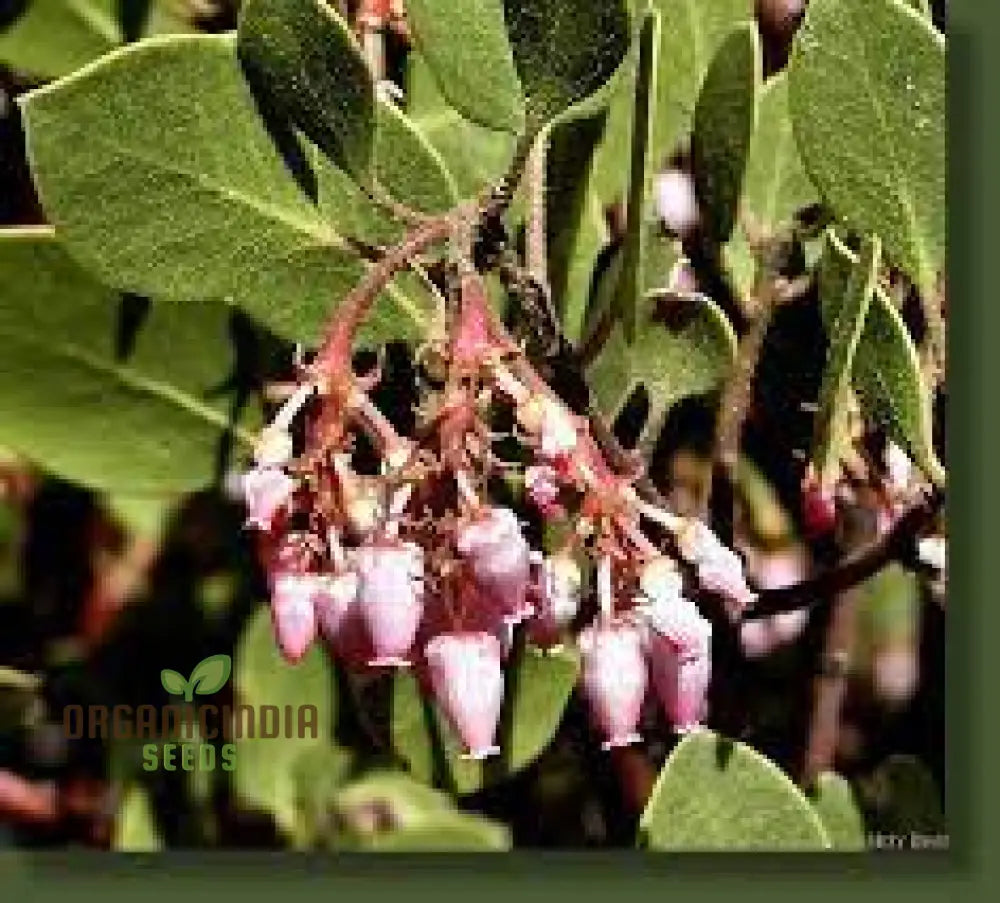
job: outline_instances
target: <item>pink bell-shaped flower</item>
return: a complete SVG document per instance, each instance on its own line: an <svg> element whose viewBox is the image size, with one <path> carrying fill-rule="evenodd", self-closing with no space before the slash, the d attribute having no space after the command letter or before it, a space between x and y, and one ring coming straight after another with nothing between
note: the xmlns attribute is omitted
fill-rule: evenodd
<svg viewBox="0 0 1000 903"><path fill-rule="evenodd" d="M317 590L315 602L320 629L328 641L335 642L342 632L347 621L355 610L358 591L358 575L351 570L338 574L326 575L322 584Z"/></svg>
<svg viewBox="0 0 1000 903"><path fill-rule="evenodd" d="M699 727L706 714L707 694L711 671L711 624L700 615L692 600L681 597L672 602L653 606L645 612L650 627L646 642L653 688L667 718L679 733L686 733Z"/></svg>
<svg viewBox="0 0 1000 903"><path fill-rule="evenodd" d="M533 607L526 596L530 580L530 548L522 533L514 512L505 508L491 508L483 518L465 526L457 537L457 550L469 560L477 583L493 600L503 621L510 624L518 623L533 614Z"/></svg>
<svg viewBox="0 0 1000 903"><path fill-rule="evenodd" d="M650 669L655 693L667 718L678 733L687 733L700 728L707 713L707 695L711 674L710 650L706 644L694 654L685 653L667 638L654 634L650 647Z"/></svg>
<svg viewBox="0 0 1000 903"><path fill-rule="evenodd" d="M276 514L287 504L295 489L296 483L280 468L272 466L259 466L250 470L240 478L240 487L247 511L246 526L268 531Z"/></svg>
<svg viewBox="0 0 1000 903"><path fill-rule="evenodd" d="M465 758L482 759L499 752L499 747L494 742L502 704L504 688L500 641L494 636L485 632L442 634L430 641L425 649L433 692L444 713L461 738L468 751Z"/></svg>
<svg viewBox="0 0 1000 903"><path fill-rule="evenodd" d="M293 664L303 657L315 638L317 629L315 602L317 594L323 587L325 578L318 574L289 572L277 575L272 582L271 605L272 618L278 643L284 657Z"/></svg>
<svg viewBox="0 0 1000 903"><path fill-rule="evenodd" d="M411 664L408 654L413 644L423 611L423 554L419 546L411 543L401 543L394 545L376 545L364 546L353 552L358 578L357 598L361 613L367 625L374 653L369 665L405 667Z"/></svg>
<svg viewBox="0 0 1000 903"><path fill-rule="evenodd" d="M634 624L619 620L593 625L582 630L579 643L582 657L582 686L594 718L605 739L601 747L607 749L631 744L641 739L636 729L638 724L647 684L647 668L642 649L642 634Z"/></svg>
<svg viewBox="0 0 1000 903"><path fill-rule="evenodd" d="M711 625L701 614L693 601L683 596L670 600L660 600L638 606L637 612L648 626L647 644L657 636L665 638L684 655L694 655L706 648L711 636Z"/></svg>

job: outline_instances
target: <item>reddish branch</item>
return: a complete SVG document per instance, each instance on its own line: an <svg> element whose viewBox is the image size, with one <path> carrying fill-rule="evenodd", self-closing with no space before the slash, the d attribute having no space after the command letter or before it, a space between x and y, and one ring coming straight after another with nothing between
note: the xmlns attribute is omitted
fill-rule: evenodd
<svg viewBox="0 0 1000 903"><path fill-rule="evenodd" d="M915 541L932 526L944 501L944 494L935 490L903 514L890 531L850 554L834 569L794 585L760 592L756 604L747 617L760 617L801 608L813 608L826 604L835 597L866 580L894 561L909 563L915 559Z"/></svg>

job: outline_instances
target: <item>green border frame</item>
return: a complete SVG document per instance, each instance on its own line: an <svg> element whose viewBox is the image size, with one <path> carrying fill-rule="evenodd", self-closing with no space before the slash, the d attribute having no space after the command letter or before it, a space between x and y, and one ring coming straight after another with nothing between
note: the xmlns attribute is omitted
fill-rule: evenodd
<svg viewBox="0 0 1000 903"><path fill-rule="evenodd" d="M31 853L0 857L0 892L10 901L144 899L190 891L254 901L292 892L322 895L327 900L341 892L350 901L384 895L391 900L441 899L453 893L467 898L508 900L561 893L603 897L628 891L640 894L716 893L748 903L771 903L777 893L875 897L897 890L911 901L965 898L1000 881L1000 850L995 851L993 802L1000 801L999 771L986 769L986 752L998 726L988 711L985 688L1000 684L1000 657L990 646L991 637L1000 637L1000 607L982 591L989 586L988 555L993 554L988 514L999 480L986 464L1000 460L1000 429L989 419L988 394L1000 387L1000 354L989 354L1000 316L1000 306L989 296L995 283L990 265L1000 250L1000 229L990 219L1000 208L1000 94L1000 41L1000 6L980 0L949 1L949 60L951 84L949 122L951 183L949 190L951 335L949 416L951 603L949 614L949 677L947 718L949 851L945 853L891 853L804 855L654 855L646 853L570 853L518 852L495 857L443 855L314 858L262 851L231 853L173 853L150 856L74 853Z"/></svg>

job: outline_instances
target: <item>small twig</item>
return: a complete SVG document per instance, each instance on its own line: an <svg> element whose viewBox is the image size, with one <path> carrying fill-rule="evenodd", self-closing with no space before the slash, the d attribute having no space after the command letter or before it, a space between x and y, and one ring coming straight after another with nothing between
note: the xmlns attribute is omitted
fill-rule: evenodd
<svg viewBox="0 0 1000 903"><path fill-rule="evenodd" d="M730 377L723 389L720 403L713 459L727 475L732 475L739 459L741 433L752 400L754 380L768 329L779 298L772 286L766 286L755 308L756 312L747 331L740 342Z"/></svg>
<svg viewBox="0 0 1000 903"><path fill-rule="evenodd" d="M826 598L834 600L826 622L824 643L813 688L813 703L800 779L803 786L810 788L821 774L834 768L838 746L844 701L847 694L852 655L855 639L860 589L856 584L839 590L828 590ZM871 537L873 526L855 516L865 511L859 504L841 512L841 527L847 527L847 549L849 554L858 552Z"/></svg>
<svg viewBox="0 0 1000 903"><path fill-rule="evenodd" d="M801 784L810 788L821 773L833 769L836 756L844 700L846 696L850 655L855 635L859 589L854 587L839 594L829 622L818 675L815 681L813 696L813 708L802 772Z"/></svg>

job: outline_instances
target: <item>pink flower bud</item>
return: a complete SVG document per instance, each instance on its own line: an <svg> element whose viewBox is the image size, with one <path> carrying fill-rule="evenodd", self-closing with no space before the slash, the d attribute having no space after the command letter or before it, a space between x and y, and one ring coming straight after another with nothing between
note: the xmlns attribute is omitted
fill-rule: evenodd
<svg viewBox="0 0 1000 903"><path fill-rule="evenodd" d="M642 649L642 638L638 627L623 621L613 621L606 624L596 624L585 629L581 634L579 643L582 656L582 686L593 716L605 739L602 748L607 749L631 744L641 739L636 730L647 685L647 671Z"/></svg>
<svg viewBox="0 0 1000 903"><path fill-rule="evenodd" d="M558 501L560 492L556 471L548 465L533 465L526 468L525 473L525 489L530 499L540 513L546 516L559 516L564 510Z"/></svg>
<svg viewBox="0 0 1000 903"><path fill-rule="evenodd" d="M247 510L247 526L265 530L270 530L274 516L286 505L295 490L295 482L279 468L268 466L253 468L241 477L241 489Z"/></svg>
<svg viewBox="0 0 1000 903"><path fill-rule="evenodd" d="M815 540L830 534L836 526L837 508L835 494L828 488L824 488L813 478L808 476L803 481L801 489L801 501L803 525L807 538Z"/></svg>
<svg viewBox="0 0 1000 903"><path fill-rule="evenodd" d="M728 602L731 616L737 617L754 603L756 596L746 583L742 561L736 553L722 544L712 531L700 521L691 518L677 536L681 552L688 561L696 566L699 581L705 589L723 596Z"/></svg>
<svg viewBox="0 0 1000 903"><path fill-rule="evenodd" d="M639 576L640 589L643 595L654 603L667 604L681 598L683 590L683 583L681 575L676 565L669 559L664 556L660 556L648 561L643 567Z"/></svg>
<svg viewBox="0 0 1000 903"><path fill-rule="evenodd" d="M467 758L482 759L500 751L494 741L501 710L504 688L500 642L488 633L441 634L429 642L425 650L434 694L444 713L458 733L468 750Z"/></svg>
<svg viewBox="0 0 1000 903"><path fill-rule="evenodd" d="M458 551L469 560L477 583L496 605L503 620L512 623L517 623L534 613L526 594L530 579L530 548L522 534L515 513L506 508L490 508L484 518L467 525L459 533L457 540Z"/></svg>
<svg viewBox="0 0 1000 903"><path fill-rule="evenodd" d="M407 666L411 664L408 653L413 643L423 610L423 561L422 550L414 544L405 543L391 546L365 546L356 550L354 554L358 576L358 602L373 645L375 657L368 663L373 666Z"/></svg>
<svg viewBox="0 0 1000 903"><path fill-rule="evenodd" d="M278 576L273 582L271 598L271 611L277 641L284 657L292 663L298 662L308 649L316 635L315 597L324 585L324 578L317 574L285 573Z"/></svg>
<svg viewBox="0 0 1000 903"><path fill-rule="evenodd" d="M701 726L707 711L707 695L711 674L710 650L706 646L697 654L687 655L665 637L657 636L650 652L650 668L654 689L666 717L678 733L688 733Z"/></svg>
<svg viewBox="0 0 1000 903"><path fill-rule="evenodd" d="M655 179L654 188L655 206L658 214L668 228L675 233L683 235L689 232L697 225L699 218L699 210L693 178L686 172L679 169L670 169L658 175Z"/></svg>

